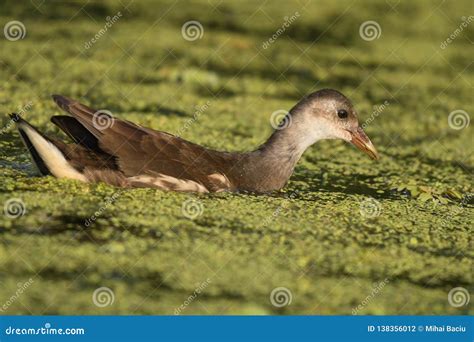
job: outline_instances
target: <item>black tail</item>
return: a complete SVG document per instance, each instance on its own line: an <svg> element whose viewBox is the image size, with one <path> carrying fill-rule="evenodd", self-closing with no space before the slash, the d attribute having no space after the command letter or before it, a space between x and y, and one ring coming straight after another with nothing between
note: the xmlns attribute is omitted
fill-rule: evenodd
<svg viewBox="0 0 474 342"><path fill-rule="evenodd" d="M42 175L51 175L50 171L42 159L29 138L22 127L22 126L27 125L36 131L41 135L41 133L34 127L25 120L20 117L17 113L13 113L9 116L16 124L17 122L17 127L24 144L30 153L32 157L33 161Z"/></svg>
<svg viewBox="0 0 474 342"><path fill-rule="evenodd" d="M13 122L17 123L21 121L22 120L24 120L16 113L12 113L8 115L10 116L10 117Z"/></svg>
<svg viewBox="0 0 474 342"><path fill-rule="evenodd" d="M70 137L74 142L83 146L91 150L95 151L99 150L98 139L87 130L76 118L69 116L59 116L52 116L51 121L56 125Z"/></svg>

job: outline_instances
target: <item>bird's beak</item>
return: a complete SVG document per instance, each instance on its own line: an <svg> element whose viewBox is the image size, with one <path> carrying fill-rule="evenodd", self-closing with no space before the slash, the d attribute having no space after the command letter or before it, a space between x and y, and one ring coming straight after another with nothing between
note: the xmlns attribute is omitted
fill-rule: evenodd
<svg viewBox="0 0 474 342"><path fill-rule="evenodd" d="M351 143L357 147L357 148L366 153L373 159L379 159L379 157L378 153L370 140L366 134L361 127L358 127L357 130L353 131L349 131L351 134Z"/></svg>

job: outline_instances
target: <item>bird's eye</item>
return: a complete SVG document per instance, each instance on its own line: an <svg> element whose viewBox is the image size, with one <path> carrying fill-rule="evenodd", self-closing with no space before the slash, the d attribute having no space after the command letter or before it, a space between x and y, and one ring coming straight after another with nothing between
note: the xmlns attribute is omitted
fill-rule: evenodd
<svg viewBox="0 0 474 342"><path fill-rule="evenodd" d="M348 113L345 109L341 109L337 111L337 114L339 118L344 119L348 117Z"/></svg>

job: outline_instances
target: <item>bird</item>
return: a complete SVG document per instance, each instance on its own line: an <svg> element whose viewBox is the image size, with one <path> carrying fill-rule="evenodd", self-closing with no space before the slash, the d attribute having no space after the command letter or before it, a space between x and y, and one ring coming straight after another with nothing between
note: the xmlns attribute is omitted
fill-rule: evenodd
<svg viewBox="0 0 474 342"><path fill-rule="evenodd" d="M93 109L63 95L51 95L59 107L70 115L53 115L51 121L61 129L73 142L68 144L59 139L48 137L16 113L10 114L30 155L40 174L92 183L103 182L113 186L126 188L147 187L182 192L208 193L225 191L234 192L268 193L280 190L287 184L299 159L307 148L323 139L340 139L349 142L373 159L379 159L378 152L360 125L357 112L349 99L337 90L322 89L305 96L285 114L284 118L265 142L254 150L242 152L228 152L209 149L166 132L154 130L115 117L109 112Z"/></svg>

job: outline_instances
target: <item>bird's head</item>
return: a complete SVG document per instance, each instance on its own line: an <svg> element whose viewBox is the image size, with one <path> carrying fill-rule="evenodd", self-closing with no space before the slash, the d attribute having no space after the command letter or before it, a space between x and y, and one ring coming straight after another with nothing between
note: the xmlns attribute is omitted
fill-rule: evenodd
<svg viewBox="0 0 474 342"><path fill-rule="evenodd" d="M322 89L307 96L303 99L290 111L290 115L309 131L312 139L315 141L323 139L341 139L351 143L374 159L378 159L378 153L359 123L356 111L349 99L339 92L331 89Z"/></svg>

